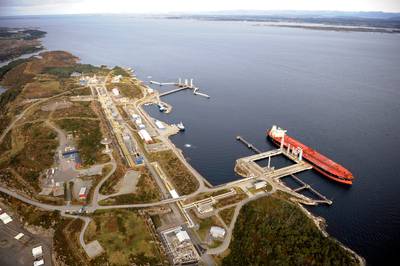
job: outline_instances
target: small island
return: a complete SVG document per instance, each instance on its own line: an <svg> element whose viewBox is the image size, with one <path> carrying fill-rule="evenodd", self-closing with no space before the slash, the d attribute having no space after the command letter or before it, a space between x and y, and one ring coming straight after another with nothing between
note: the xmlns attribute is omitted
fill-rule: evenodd
<svg viewBox="0 0 400 266"><path fill-rule="evenodd" d="M36 29L24 28L14 28L0 27L0 62L1 62L13 59L25 54L29 54L44 50L40 40L42 38L46 35L46 32L41 30Z"/></svg>

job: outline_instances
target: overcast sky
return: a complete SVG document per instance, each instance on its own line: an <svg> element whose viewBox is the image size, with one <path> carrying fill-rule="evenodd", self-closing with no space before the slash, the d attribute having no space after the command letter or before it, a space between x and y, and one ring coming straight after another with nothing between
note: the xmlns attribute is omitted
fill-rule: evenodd
<svg viewBox="0 0 400 266"><path fill-rule="evenodd" d="M375 11L400 12L400 0L274 0L276 1L268 0L0 0L0 15L24 15L47 14L69 14L92 13L150 13L183 12L216 11L223 10L324 10L347 11Z"/></svg>

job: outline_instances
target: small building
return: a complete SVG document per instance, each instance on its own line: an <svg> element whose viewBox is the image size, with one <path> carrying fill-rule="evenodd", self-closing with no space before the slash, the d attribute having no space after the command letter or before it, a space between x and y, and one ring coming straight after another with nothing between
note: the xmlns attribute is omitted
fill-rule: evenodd
<svg viewBox="0 0 400 266"><path fill-rule="evenodd" d="M165 129L165 127L161 121L157 120L155 120L155 123L158 129L163 130Z"/></svg>
<svg viewBox="0 0 400 266"><path fill-rule="evenodd" d="M145 129L142 129L138 131L138 133L142 140L143 140L147 143L151 143L152 141L152 139L150 135Z"/></svg>
<svg viewBox="0 0 400 266"><path fill-rule="evenodd" d="M39 266L44 265L44 260L43 259L39 259L41 260L34 261L33 266Z"/></svg>
<svg viewBox="0 0 400 266"><path fill-rule="evenodd" d="M122 77L122 75L116 75L118 76L114 76L111 81L111 83L119 83L121 81Z"/></svg>
<svg viewBox="0 0 400 266"><path fill-rule="evenodd" d="M115 96L119 96L120 94L119 90L117 89L119 88L114 88L113 87L112 92L114 95Z"/></svg>
<svg viewBox="0 0 400 266"><path fill-rule="evenodd" d="M226 232L225 229L217 226L212 226L210 229L210 235L214 238L219 239L224 238Z"/></svg>
<svg viewBox="0 0 400 266"><path fill-rule="evenodd" d="M12 221L13 221L11 217L6 213L5 212L1 214L0 215L0 220L4 223L2 224L7 224L11 222Z"/></svg>
<svg viewBox="0 0 400 266"><path fill-rule="evenodd" d="M140 165L143 164L144 160L145 159L141 156L137 156L135 159L135 163L136 165Z"/></svg>
<svg viewBox="0 0 400 266"><path fill-rule="evenodd" d="M144 129L147 127L143 124L139 124L138 127L140 129Z"/></svg>
<svg viewBox="0 0 400 266"><path fill-rule="evenodd" d="M22 233L18 233L14 238L14 239L19 240L25 235Z"/></svg>
<svg viewBox="0 0 400 266"><path fill-rule="evenodd" d="M87 197L87 187L81 187L79 193L79 199L81 200L85 200Z"/></svg>
<svg viewBox="0 0 400 266"><path fill-rule="evenodd" d="M153 94L154 92L155 91L151 88L148 88L147 90L148 94Z"/></svg>
<svg viewBox="0 0 400 266"><path fill-rule="evenodd" d="M257 182L253 183L254 188L256 189L260 189L266 187L267 184L266 181L255 181Z"/></svg>
<svg viewBox="0 0 400 266"><path fill-rule="evenodd" d="M75 71L71 73L70 77L80 77L82 74L78 72L75 72Z"/></svg>
<svg viewBox="0 0 400 266"><path fill-rule="evenodd" d="M137 114L133 113L131 113L131 116L133 120L135 120L141 117Z"/></svg>
<svg viewBox="0 0 400 266"><path fill-rule="evenodd" d="M42 246L37 246L39 247L36 247L32 249L32 253L33 257L38 258L42 256L43 254Z"/></svg>

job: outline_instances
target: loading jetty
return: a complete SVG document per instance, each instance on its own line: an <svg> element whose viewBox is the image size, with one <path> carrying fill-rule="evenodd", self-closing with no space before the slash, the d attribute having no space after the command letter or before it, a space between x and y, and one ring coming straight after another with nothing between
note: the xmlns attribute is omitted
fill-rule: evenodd
<svg viewBox="0 0 400 266"><path fill-rule="evenodd" d="M210 98L210 96L204 93L199 92L200 89L198 87L194 86L193 79L186 79L182 80L180 77L177 82L164 82L150 81L150 85L151 84L162 86L176 86L177 88L164 92L159 94L160 97L166 96L180 91L187 90L192 90L194 95L196 95L201 96L206 98Z"/></svg>
<svg viewBox="0 0 400 266"><path fill-rule="evenodd" d="M237 160L235 169L239 168L243 170L247 173L247 178L244 180L255 179L259 179L264 180L286 192L302 200L303 203L311 205L326 204L331 205L332 201L327 198L295 175L296 174L307 170L311 170L313 166L303 160L301 150L297 149L286 149L282 146L281 148L263 152L254 145L241 136L237 136L236 139L245 145L248 149L252 150L255 154L250 156L244 157ZM291 165L276 169L271 163L271 159L275 156L282 156L282 155L294 162ZM291 177L301 185L300 187L293 189L282 182L281 179ZM320 199L313 199L299 193L308 188L312 193ZM263 160L268 160L268 163L266 167L261 166L258 162ZM243 180L233 181L236 182L243 182Z"/></svg>
<svg viewBox="0 0 400 266"><path fill-rule="evenodd" d="M237 136L236 139L241 142L245 145L250 149L257 153L260 153L258 154L262 153L262 152L249 142L246 140L241 136Z"/></svg>

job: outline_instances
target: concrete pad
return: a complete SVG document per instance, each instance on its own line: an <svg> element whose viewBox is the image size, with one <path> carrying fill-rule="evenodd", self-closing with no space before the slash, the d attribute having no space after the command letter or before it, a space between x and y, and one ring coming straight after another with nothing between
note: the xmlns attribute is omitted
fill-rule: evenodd
<svg viewBox="0 0 400 266"><path fill-rule="evenodd" d="M86 245L85 250L87 254L90 258L93 258L99 255L104 252L104 250L100 244L97 240L95 240Z"/></svg>
<svg viewBox="0 0 400 266"><path fill-rule="evenodd" d="M115 194L124 194L135 193L136 191L136 186L138 182L140 177L139 172L131 170L129 171L127 171L124 176L116 186L117 191L119 191Z"/></svg>

